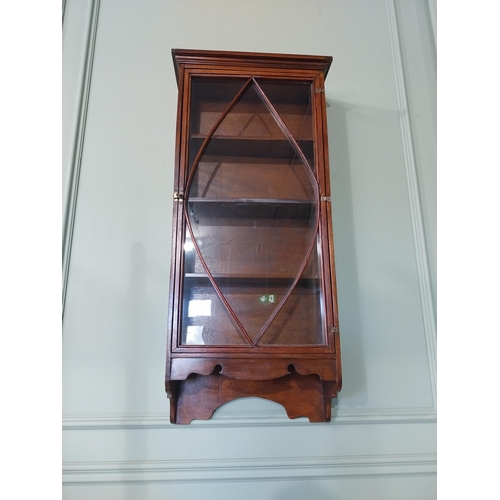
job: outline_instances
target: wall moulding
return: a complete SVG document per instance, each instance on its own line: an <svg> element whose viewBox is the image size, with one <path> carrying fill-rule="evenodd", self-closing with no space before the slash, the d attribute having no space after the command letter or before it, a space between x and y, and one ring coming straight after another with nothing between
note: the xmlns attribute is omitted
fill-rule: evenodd
<svg viewBox="0 0 500 500"><path fill-rule="evenodd" d="M67 463L63 464L63 486L76 486L98 484L118 484L208 482L290 480L316 480L337 477L352 477L402 475L436 475L437 463L436 454L407 454L397 455L285 458L186 460L160 461L88 462Z"/></svg>
<svg viewBox="0 0 500 500"><path fill-rule="evenodd" d="M163 428L172 430L176 429L169 423L168 416L163 413L146 413L144 414L68 414L63 417L63 430L110 429L126 429L130 428L145 429L152 429ZM344 410L338 410L332 409L332 422L320 425L351 425L413 423L433 423L437 421L436 411L432 409L386 409L366 410L362 409ZM306 417L293 420L288 419L283 410L270 410L266 411L248 412L224 411L217 414L209 421L193 421L192 425L198 427L221 427L290 426L311 425Z"/></svg>
<svg viewBox="0 0 500 500"><path fill-rule="evenodd" d="M433 30L434 40L435 45L437 46L437 7L436 0L428 0L428 5L429 15L430 17Z"/></svg>
<svg viewBox="0 0 500 500"><path fill-rule="evenodd" d="M436 347L436 320L433 302L429 267L418 181L416 159L409 113L409 105L407 96L399 29L397 18L395 0L386 0L386 7L393 62L394 78L396 89L401 139L404 157L404 165L407 182L408 198L410 210L417 270L420 294L423 325L427 353L429 374L431 382L431 390L434 404L436 408L437 391Z"/></svg>
<svg viewBox="0 0 500 500"><path fill-rule="evenodd" d="M72 156L69 168L69 183L68 190L65 194L63 209L62 259L62 315L64 313L68 283L73 237L82 160L90 92L98 22L100 5L100 0L93 0L90 15L90 21L83 64L84 70L79 99L76 131L72 143ZM66 2L63 2L63 24L66 8Z"/></svg>

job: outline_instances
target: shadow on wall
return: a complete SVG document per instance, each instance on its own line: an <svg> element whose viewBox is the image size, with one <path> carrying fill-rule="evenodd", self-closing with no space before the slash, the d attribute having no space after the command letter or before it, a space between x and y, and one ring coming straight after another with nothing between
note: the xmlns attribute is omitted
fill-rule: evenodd
<svg viewBox="0 0 500 500"><path fill-rule="evenodd" d="M339 310L341 353L343 373L343 386L338 398L338 405L350 407L366 404L367 399L367 386L364 353L362 346L361 326L359 302L360 296L355 234L348 133L347 124L347 114L355 108L352 104L329 100L327 104L327 112L330 171L335 254Z"/></svg>

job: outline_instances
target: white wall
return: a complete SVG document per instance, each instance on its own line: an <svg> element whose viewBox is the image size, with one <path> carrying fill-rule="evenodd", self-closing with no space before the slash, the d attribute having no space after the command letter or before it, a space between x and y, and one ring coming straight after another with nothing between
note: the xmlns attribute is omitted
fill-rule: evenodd
<svg viewBox="0 0 500 500"><path fill-rule="evenodd" d="M67 0L63 31L63 136L64 196L67 209L65 302L63 350L63 499L251 499L272 500L435 499L436 446L435 441L435 210L435 58L433 1L421 0L182 0ZM334 62L326 82L332 192L344 383L329 424L309 424L306 419L288 420L281 406L259 399L238 400L222 407L210 421L183 426L170 426L164 384L164 366L169 277L174 148L177 89L170 52L172 47L334 55Z"/></svg>

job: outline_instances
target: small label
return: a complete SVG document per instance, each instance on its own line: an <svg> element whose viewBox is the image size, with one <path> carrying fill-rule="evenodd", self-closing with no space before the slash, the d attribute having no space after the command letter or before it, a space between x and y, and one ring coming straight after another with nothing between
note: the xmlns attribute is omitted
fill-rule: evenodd
<svg viewBox="0 0 500 500"><path fill-rule="evenodd" d="M276 295L274 294L267 294L263 295L260 295L259 298L259 302L263 304L270 303L275 303L276 301Z"/></svg>

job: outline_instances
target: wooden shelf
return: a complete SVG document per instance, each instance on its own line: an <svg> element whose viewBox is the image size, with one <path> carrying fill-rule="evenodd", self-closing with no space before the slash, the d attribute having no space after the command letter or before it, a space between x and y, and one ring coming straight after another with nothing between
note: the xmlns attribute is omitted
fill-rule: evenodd
<svg viewBox="0 0 500 500"><path fill-rule="evenodd" d="M249 284L247 285L259 284L267 282L272 282L273 286L284 286L288 287L296 277L278 276L264 276L248 275L246 276L215 273L211 276L220 284L227 284L231 283L238 284ZM186 273L183 278L202 284L209 281L207 274L195 273ZM300 278L297 285L300 286L317 286L319 280L319 276L305 276Z"/></svg>
<svg viewBox="0 0 500 500"><path fill-rule="evenodd" d="M203 154L206 155L223 157L236 157L273 158L291 158L298 155L288 139L276 138L248 137L234 137L216 136L211 138L209 143ZM200 149L206 137L195 133L191 136L190 145L191 156L194 157ZM313 158L313 140L298 140L297 143L306 158Z"/></svg>
<svg viewBox="0 0 500 500"><path fill-rule="evenodd" d="M313 219L316 204L308 200L274 199L228 198L202 198L197 197L190 198L186 201L194 213L195 217L200 218L259 218L280 220L283 219Z"/></svg>

